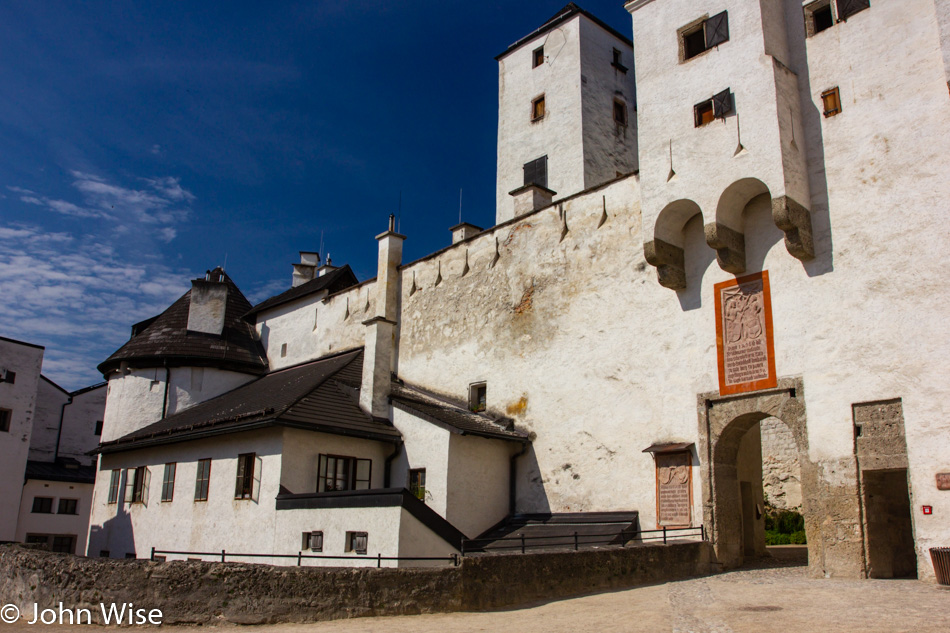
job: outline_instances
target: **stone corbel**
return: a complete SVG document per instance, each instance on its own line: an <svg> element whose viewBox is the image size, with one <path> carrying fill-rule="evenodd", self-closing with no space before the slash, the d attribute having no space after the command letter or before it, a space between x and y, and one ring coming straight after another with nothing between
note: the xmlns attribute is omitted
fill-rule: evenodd
<svg viewBox="0 0 950 633"><path fill-rule="evenodd" d="M671 289L678 290L686 288L685 260L684 249L658 239L644 243L643 250L647 262L656 268L658 281L663 286Z"/></svg>
<svg viewBox="0 0 950 633"><path fill-rule="evenodd" d="M787 196L772 199L772 214L773 220L777 227L785 233L785 247L791 255L802 261L813 259L815 255L810 212L794 200Z"/></svg>
<svg viewBox="0 0 950 633"><path fill-rule="evenodd" d="M745 260L745 246L743 234L717 222L705 225L704 230L706 243L717 252L717 260L719 265L724 271L736 274L744 273L746 269Z"/></svg>

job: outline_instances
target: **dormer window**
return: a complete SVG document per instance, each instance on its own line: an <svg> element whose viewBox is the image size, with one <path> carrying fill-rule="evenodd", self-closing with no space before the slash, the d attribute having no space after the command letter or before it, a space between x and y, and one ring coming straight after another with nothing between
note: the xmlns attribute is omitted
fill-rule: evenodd
<svg viewBox="0 0 950 633"><path fill-rule="evenodd" d="M532 54L532 67L535 68L543 64L544 60L544 51L543 46L534 50Z"/></svg>
<svg viewBox="0 0 950 633"><path fill-rule="evenodd" d="M487 402L487 384L483 382L479 383L475 383L470 386L469 402L470 408L473 412L482 412L486 410Z"/></svg>

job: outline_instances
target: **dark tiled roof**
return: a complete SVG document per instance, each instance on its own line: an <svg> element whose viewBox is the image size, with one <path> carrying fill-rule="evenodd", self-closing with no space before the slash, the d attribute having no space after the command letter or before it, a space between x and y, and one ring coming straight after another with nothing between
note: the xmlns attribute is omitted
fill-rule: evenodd
<svg viewBox="0 0 950 633"><path fill-rule="evenodd" d="M62 463L31 461L26 462L25 479L78 483L87 483L91 484L95 482L95 465L85 466L77 465L73 468Z"/></svg>
<svg viewBox="0 0 950 633"><path fill-rule="evenodd" d="M245 317L247 319L263 311L323 290L327 290L331 294L358 284L358 280L348 264L339 269L329 272L324 275L283 292L258 304L248 311Z"/></svg>
<svg viewBox="0 0 950 633"><path fill-rule="evenodd" d="M359 407L357 394L351 382L361 374L363 353L361 348L304 364L272 372L234 390L170 416L116 440L101 444L98 452L115 452L148 445L173 443L208 436L274 426L287 426L315 431L386 441L398 440L402 436L388 421L374 418Z"/></svg>
<svg viewBox="0 0 950 633"><path fill-rule="evenodd" d="M224 282L228 287L224 329L220 336L187 330L191 290L187 292L160 315L135 333L130 340L97 368L104 375L117 368L124 360L135 366L189 365L194 366L207 366L259 374L266 371L267 363L264 348L256 338L252 325L241 318L252 306L230 278L222 272Z"/></svg>
<svg viewBox="0 0 950 633"><path fill-rule="evenodd" d="M553 551L574 550L577 533L576 547L589 547L619 545L637 536L640 531L637 511L621 512L571 513L561 513L511 516L476 539L466 542L466 552L480 552L502 554L520 550L522 534L531 551Z"/></svg>
<svg viewBox="0 0 950 633"><path fill-rule="evenodd" d="M589 12L581 8L575 3L571 2L554 15L539 28L510 45L507 49L495 57L496 61L500 59L529 41L557 27L570 19L575 15L579 14L583 15L628 45L633 46L629 37L625 36Z"/></svg>
<svg viewBox="0 0 950 633"><path fill-rule="evenodd" d="M490 438L529 442L527 436L500 424L487 416L470 411L459 404L449 402L414 387L393 382L391 396L392 403L403 408L451 431L465 435L469 434Z"/></svg>

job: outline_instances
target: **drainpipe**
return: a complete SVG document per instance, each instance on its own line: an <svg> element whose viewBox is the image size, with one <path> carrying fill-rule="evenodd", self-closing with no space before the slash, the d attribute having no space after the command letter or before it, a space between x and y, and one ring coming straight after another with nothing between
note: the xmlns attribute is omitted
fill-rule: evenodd
<svg viewBox="0 0 950 633"><path fill-rule="evenodd" d="M392 462L400 452L403 445L401 440L394 441L394 451L385 459L384 472L384 488L389 488L391 484L391 466Z"/></svg>
<svg viewBox="0 0 950 633"><path fill-rule="evenodd" d="M64 420L65 407L73 403L73 398L70 394L66 402L64 402L61 408L61 412L55 448L54 451L54 464L58 459L58 457L61 439Z"/></svg>
<svg viewBox="0 0 950 633"><path fill-rule="evenodd" d="M516 506L517 465L517 460L527 452L528 448L528 444L527 442L522 445L521 450L510 458L509 479L509 515L513 516L515 514Z"/></svg>
<svg viewBox="0 0 950 633"><path fill-rule="evenodd" d="M164 389L163 401L163 405L161 419L163 419L166 417L167 409L168 397L170 378L170 369L167 364L167 359L164 362L166 377Z"/></svg>

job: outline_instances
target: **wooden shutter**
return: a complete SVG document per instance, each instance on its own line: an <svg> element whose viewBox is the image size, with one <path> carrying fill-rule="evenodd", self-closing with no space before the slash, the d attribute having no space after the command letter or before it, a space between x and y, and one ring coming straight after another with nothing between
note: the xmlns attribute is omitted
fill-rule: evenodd
<svg viewBox="0 0 950 633"><path fill-rule="evenodd" d="M838 20L845 21L851 16L861 11L870 7L870 0L837 0L837 6Z"/></svg>
<svg viewBox="0 0 950 633"><path fill-rule="evenodd" d="M262 458L258 456L255 457L251 497L252 501L257 502L259 501L260 488L261 482Z"/></svg>
<svg viewBox="0 0 950 633"><path fill-rule="evenodd" d="M707 19L704 26L705 36L705 47L708 49L721 44L729 40L728 16L726 10Z"/></svg>
<svg viewBox="0 0 950 633"><path fill-rule="evenodd" d="M132 503L134 499L134 481L135 469L126 469L126 480L124 500L125 503Z"/></svg>
<svg viewBox="0 0 950 633"><path fill-rule="evenodd" d="M310 533L309 543L309 547L311 551L322 552L323 546L323 531L314 531Z"/></svg>
<svg viewBox="0 0 950 633"><path fill-rule="evenodd" d="M727 89L717 94L712 97L713 105L713 110L715 118L722 118L733 111L734 107L734 103L733 96L729 89Z"/></svg>
<svg viewBox="0 0 950 633"><path fill-rule="evenodd" d="M368 533L363 532L353 534L353 550L358 554L367 554Z"/></svg>
<svg viewBox="0 0 950 633"><path fill-rule="evenodd" d="M148 502L149 493L150 485L150 469L147 467L143 467L143 479L142 496L141 501L147 508Z"/></svg>

